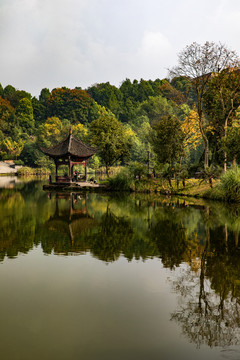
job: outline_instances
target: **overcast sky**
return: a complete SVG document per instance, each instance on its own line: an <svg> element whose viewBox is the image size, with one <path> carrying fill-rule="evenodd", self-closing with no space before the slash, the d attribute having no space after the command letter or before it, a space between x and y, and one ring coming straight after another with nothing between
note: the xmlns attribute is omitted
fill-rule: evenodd
<svg viewBox="0 0 240 360"><path fill-rule="evenodd" d="M101 0L0 0L0 82L3 87L9 84L20 90L25 90L38 97L42 88L48 87L50 91L56 87L66 86L72 88L78 86L85 88L95 83L108 81L112 84L118 86L127 78L140 80L142 78L147 80L166 77L168 68L177 64L177 54L186 46L195 41L202 44L207 41L222 42L240 55L240 0Z"/></svg>

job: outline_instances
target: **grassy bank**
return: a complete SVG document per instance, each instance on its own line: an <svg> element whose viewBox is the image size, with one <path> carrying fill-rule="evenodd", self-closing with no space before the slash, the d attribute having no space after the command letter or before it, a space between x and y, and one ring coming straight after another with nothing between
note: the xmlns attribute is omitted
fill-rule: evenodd
<svg viewBox="0 0 240 360"><path fill-rule="evenodd" d="M132 191L149 193L157 193L169 195L179 195L199 197L206 197L210 189L210 185L205 182L203 182L198 179L189 179L185 181L185 186L182 185L182 183L177 186L176 180L172 180L172 188L166 180L154 179L144 179L140 181L135 181L132 187ZM219 180L214 180L213 184L214 188L219 182Z"/></svg>
<svg viewBox="0 0 240 360"><path fill-rule="evenodd" d="M182 183L178 183L172 179L172 187L166 180L156 179L144 179L141 181L134 181L131 186L131 190L137 192L154 193L158 193L168 195L173 195L188 196L206 199L223 201L231 203L240 203L240 168L236 167L230 169L217 180L212 180L212 186L208 183L202 180L196 179L187 179L184 187Z"/></svg>
<svg viewBox="0 0 240 360"><path fill-rule="evenodd" d="M40 176L46 176L50 174L50 170L43 168L38 168L22 167L17 171L17 175L20 176L29 176L33 175Z"/></svg>

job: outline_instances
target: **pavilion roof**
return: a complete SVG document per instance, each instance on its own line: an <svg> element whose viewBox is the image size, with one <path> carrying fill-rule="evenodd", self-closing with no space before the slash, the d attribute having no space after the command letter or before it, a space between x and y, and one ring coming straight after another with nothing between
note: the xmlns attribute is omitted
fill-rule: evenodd
<svg viewBox="0 0 240 360"><path fill-rule="evenodd" d="M42 152L51 157L63 157L65 156L70 155L82 158L88 158L96 153L97 151L96 149L88 145L83 143L82 141L77 139L70 133L66 138L54 146L46 149L42 148L41 149Z"/></svg>

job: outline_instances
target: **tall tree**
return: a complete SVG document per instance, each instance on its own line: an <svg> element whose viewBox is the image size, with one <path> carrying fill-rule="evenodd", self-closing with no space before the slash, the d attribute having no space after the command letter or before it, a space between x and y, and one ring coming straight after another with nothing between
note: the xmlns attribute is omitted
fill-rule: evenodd
<svg viewBox="0 0 240 360"><path fill-rule="evenodd" d="M214 130L214 138L218 140L216 147L218 148L221 139L226 139L229 122L233 117L236 110L240 104L240 69L226 69L222 71L218 74L214 76L210 82L207 90L204 96L204 104L205 110L210 119L212 125ZM227 153L228 152L224 151L224 155L223 166L225 173L227 166Z"/></svg>
<svg viewBox="0 0 240 360"><path fill-rule="evenodd" d="M183 155L184 149L183 140L184 142L184 134L181 127L181 122L174 116L168 115L170 116L165 116L161 118L161 120L154 125L152 135L152 142L153 148L157 156L159 163L167 163L171 165L176 161L180 159Z"/></svg>
<svg viewBox="0 0 240 360"><path fill-rule="evenodd" d="M223 146L229 160L233 162L234 166L237 160L238 164L240 160L240 107L235 113L234 118L233 118L231 127L229 127L225 138L224 136L223 142Z"/></svg>
<svg viewBox="0 0 240 360"><path fill-rule="evenodd" d="M9 101L0 97L0 129L5 135L10 136L11 134L12 129L14 121L15 110L11 105Z"/></svg>
<svg viewBox="0 0 240 360"><path fill-rule="evenodd" d="M108 83L102 83L94 85L90 87L86 90L89 95L100 105L103 106L111 111L118 119L122 108L122 104L123 96L120 90L116 87L107 82Z"/></svg>
<svg viewBox="0 0 240 360"><path fill-rule="evenodd" d="M44 123L40 125L37 133L38 135L38 145L44 148L48 148L48 147L56 145L58 142L62 140L64 134L63 131L63 125L61 121L58 117L52 117L47 119Z"/></svg>
<svg viewBox="0 0 240 360"><path fill-rule="evenodd" d="M56 88L51 93L47 100L47 112L49 117L53 116L57 116L62 120L67 119L73 124L81 123L86 125L90 122L96 117L97 108L96 104L89 94L86 91L78 89Z"/></svg>
<svg viewBox="0 0 240 360"><path fill-rule="evenodd" d="M159 95L160 96L154 96L156 97L151 96L146 100L141 103L138 109L138 114L141 115L145 115L149 118L150 124L152 124L156 121L157 121L162 117L170 115L174 115L174 108L171 103L167 101L167 99Z"/></svg>
<svg viewBox="0 0 240 360"><path fill-rule="evenodd" d="M239 58L235 51L229 50L226 46L221 43L217 44L213 42L206 42L203 46L195 42L182 50L178 56L178 66L175 67L169 70L169 73L172 78L182 76L189 78L196 92L197 98L197 109L199 121L199 127L205 146L205 159L204 164L206 168L209 164L209 143L204 123L203 102L203 98L208 86L209 82L214 74L221 72L224 69L235 67L239 65Z"/></svg>
<svg viewBox="0 0 240 360"><path fill-rule="evenodd" d="M17 108L16 113L19 124L24 132L28 134L32 134L34 129L34 124L33 109L31 101L27 98L22 98L19 102L19 104Z"/></svg>
<svg viewBox="0 0 240 360"><path fill-rule="evenodd" d="M114 115L110 112L107 112L104 108L99 115L99 117L90 124L90 137L92 144L98 147L99 151L99 155L106 167L107 176L109 176L109 168L115 164L117 160L122 160L126 157L130 155L130 151L131 145L130 139L126 132L122 123L118 121Z"/></svg>

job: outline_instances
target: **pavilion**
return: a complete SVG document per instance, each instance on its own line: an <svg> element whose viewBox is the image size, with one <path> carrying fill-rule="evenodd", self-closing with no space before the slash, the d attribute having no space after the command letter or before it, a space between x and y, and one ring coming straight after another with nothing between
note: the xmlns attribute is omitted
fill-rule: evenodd
<svg viewBox="0 0 240 360"><path fill-rule="evenodd" d="M42 148L41 147L41 151L46 155L50 157L54 160L56 169L56 183L71 183L73 179L74 165L84 164L85 170L85 174L84 179L87 180L87 165L89 158L95 154L97 150L90 146L77 139L72 135L72 131L70 130L69 135L65 139L54 146L46 149ZM67 165L69 170L67 175L63 176L58 176L58 170L60 165Z"/></svg>

